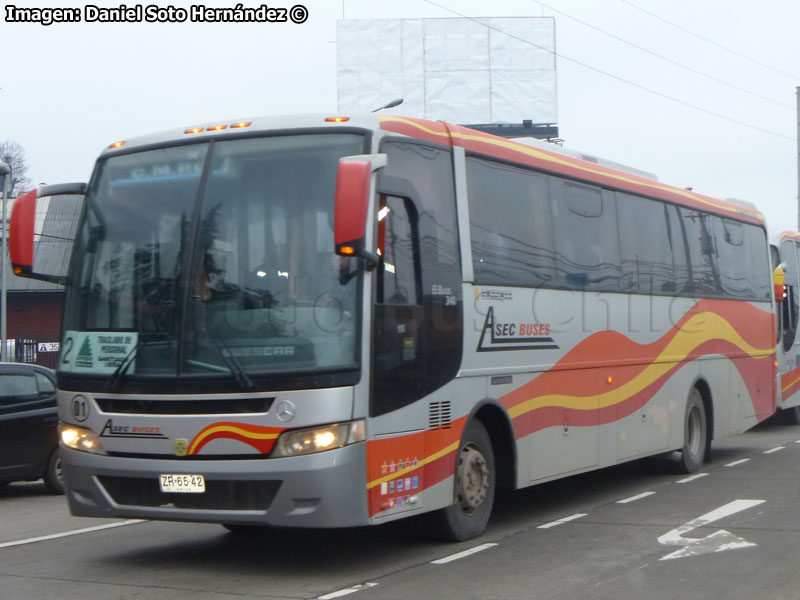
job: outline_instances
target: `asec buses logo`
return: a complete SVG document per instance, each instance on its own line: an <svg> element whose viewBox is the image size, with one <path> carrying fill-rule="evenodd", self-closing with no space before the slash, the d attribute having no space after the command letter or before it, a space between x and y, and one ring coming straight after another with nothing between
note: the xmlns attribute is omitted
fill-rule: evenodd
<svg viewBox="0 0 800 600"><path fill-rule="evenodd" d="M558 349L559 347L550 336L550 323L530 323L500 322L495 320L494 307L489 307L478 345L477 352L512 350L529 350Z"/></svg>

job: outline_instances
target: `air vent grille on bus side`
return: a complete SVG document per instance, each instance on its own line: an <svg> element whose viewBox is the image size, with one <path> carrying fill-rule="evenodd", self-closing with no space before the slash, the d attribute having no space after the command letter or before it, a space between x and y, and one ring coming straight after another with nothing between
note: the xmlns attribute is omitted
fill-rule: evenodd
<svg viewBox="0 0 800 600"><path fill-rule="evenodd" d="M451 401L445 401L443 402L432 402L429 406L429 429L449 429L451 422Z"/></svg>
<svg viewBox="0 0 800 600"><path fill-rule="evenodd" d="M101 411L105 413L134 414L161 415L204 415L227 414L262 413L268 412L275 398L202 399L180 400L160 400L95 398Z"/></svg>

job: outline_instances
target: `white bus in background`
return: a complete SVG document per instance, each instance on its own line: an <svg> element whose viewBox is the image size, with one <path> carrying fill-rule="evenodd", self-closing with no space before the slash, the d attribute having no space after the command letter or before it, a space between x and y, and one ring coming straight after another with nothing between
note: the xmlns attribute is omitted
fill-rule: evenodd
<svg viewBox="0 0 800 600"><path fill-rule="evenodd" d="M785 231L779 235L778 245L772 247L773 265L783 279L783 285L776 285L775 294L777 299L782 301L776 303L777 335L777 346L776 363L778 370L778 408L786 421L791 424L800 424L800 340L797 335L798 313L800 298L798 255L800 248L800 233Z"/></svg>

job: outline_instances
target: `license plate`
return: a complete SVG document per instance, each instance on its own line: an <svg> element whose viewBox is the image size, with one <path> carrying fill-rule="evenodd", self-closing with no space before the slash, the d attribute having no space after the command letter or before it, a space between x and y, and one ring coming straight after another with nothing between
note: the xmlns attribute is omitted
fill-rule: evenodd
<svg viewBox="0 0 800 600"><path fill-rule="evenodd" d="M160 474L160 488L162 492L175 493L205 493L205 481L203 475L183 474Z"/></svg>

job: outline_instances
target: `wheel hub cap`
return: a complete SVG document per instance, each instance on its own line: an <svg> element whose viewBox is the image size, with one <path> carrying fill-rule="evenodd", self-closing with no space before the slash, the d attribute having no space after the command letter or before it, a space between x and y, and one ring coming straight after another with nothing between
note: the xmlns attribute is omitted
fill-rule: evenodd
<svg viewBox="0 0 800 600"><path fill-rule="evenodd" d="M468 446L462 450L459 460L459 464L457 472L457 499L462 508L467 512L472 512L482 504L486 498L489 487L489 471L484 457L477 449Z"/></svg>

